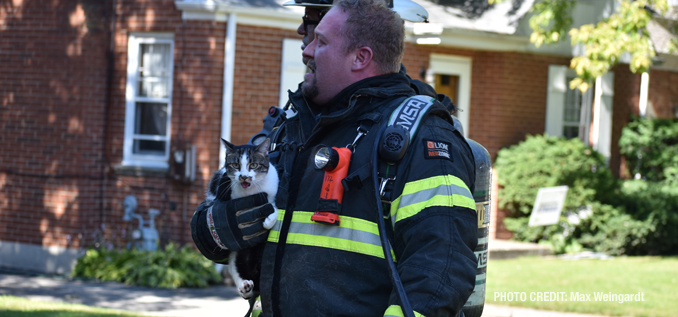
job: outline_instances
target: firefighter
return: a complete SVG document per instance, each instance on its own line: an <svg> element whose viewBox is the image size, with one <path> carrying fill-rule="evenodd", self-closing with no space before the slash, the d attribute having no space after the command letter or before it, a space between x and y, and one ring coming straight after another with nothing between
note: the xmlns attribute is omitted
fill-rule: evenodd
<svg viewBox="0 0 678 317"><path fill-rule="evenodd" d="M290 101L297 112L270 135L277 154L275 164L280 177L280 185L276 199L280 214L279 220L269 233L254 220L266 217L272 210L262 197L256 196L198 206L191 224L194 241L204 256L221 263L228 257L229 250L220 248L214 239L218 239L231 250L238 250L261 243L266 243L262 263L261 286L262 316L404 316L390 279L377 228L377 201L374 196L379 189L369 185L373 176L369 173L375 145L393 110L418 92L411 88L409 78L400 71L404 45L403 22L379 1L365 0L341 0L329 11L315 29L316 37L304 50L310 70L306 75L301 91L290 94ZM464 138L447 119L445 108L433 99L431 109L438 109L438 115L425 115L404 156L395 165L379 164L388 167L379 177L385 180L392 179L392 199L385 215L390 226L392 253L397 269L414 312L424 316L454 316L459 314L475 283L476 259L473 251L477 243L477 220L472 192L475 175L473 155ZM341 204L320 200L325 172L314 167L314 156L322 146L340 148L349 147L351 151L346 188ZM208 208L228 215L214 237L203 219ZM337 214L340 225L311 220L313 215L320 210L331 210ZM237 211L257 206L254 210L235 216ZM408 114L417 114L416 104L407 109Z"/></svg>

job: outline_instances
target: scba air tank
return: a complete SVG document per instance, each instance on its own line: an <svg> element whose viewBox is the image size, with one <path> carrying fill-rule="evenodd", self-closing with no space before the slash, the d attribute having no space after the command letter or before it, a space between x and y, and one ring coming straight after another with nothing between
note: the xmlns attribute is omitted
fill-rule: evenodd
<svg viewBox="0 0 678 317"><path fill-rule="evenodd" d="M474 198L475 202L478 220L478 244L474 251L477 261L477 265L475 286L472 294L463 307L463 313L465 317L481 317L484 306L486 289L486 273L488 258L488 248L491 194L492 162L488 151L476 141L470 139L466 139L474 155L476 171L475 188L472 194ZM463 129L457 118L453 117L455 126L463 135Z"/></svg>

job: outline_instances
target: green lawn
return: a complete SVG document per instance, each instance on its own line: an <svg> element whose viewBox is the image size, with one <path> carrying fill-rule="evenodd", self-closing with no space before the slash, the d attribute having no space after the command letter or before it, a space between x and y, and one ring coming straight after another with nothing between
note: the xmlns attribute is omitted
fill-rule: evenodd
<svg viewBox="0 0 678 317"><path fill-rule="evenodd" d="M487 270L487 280L486 303L550 310L618 316L678 316L678 257L621 257L604 260L564 260L551 257L524 257L510 260L489 260ZM621 303L617 300L595 300L597 294L641 294L643 301L632 300ZM575 301L576 296L583 301Z"/></svg>
<svg viewBox="0 0 678 317"><path fill-rule="evenodd" d="M13 317L17 316L26 317L101 317L124 316L128 317L137 316L144 316L141 315L113 310L93 307L83 305L54 302L40 301L36 301L18 297L8 296L0 296L0 316L5 317Z"/></svg>

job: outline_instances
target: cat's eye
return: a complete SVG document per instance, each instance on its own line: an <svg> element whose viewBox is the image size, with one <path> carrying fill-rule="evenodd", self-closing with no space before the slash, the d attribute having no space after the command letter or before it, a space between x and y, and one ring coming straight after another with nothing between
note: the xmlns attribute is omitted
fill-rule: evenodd
<svg viewBox="0 0 678 317"><path fill-rule="evenodd" d="M250 163L249 166L250 169L257 169L259 166L259 164L257 163Z"/></svg>
<svg viewBox="0 0 678 317"><path fill-rule="evenodd" d="M237 169L235 170L240 169L240 164L238 163L230 163L231 168L235 169Z"/></svg>

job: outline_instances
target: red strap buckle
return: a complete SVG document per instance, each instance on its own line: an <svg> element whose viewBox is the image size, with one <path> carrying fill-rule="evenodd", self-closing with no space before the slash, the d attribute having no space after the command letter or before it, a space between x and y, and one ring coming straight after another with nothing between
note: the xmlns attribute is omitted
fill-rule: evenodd
<svg viewBox="0 0 678 317"><path fill-rule="evenodd" d="M325 212L317 211L312 215L311 220L317 222L333 225L339 226L340 224L340 220L339 215L336 214L331 212Z"/></svg>

